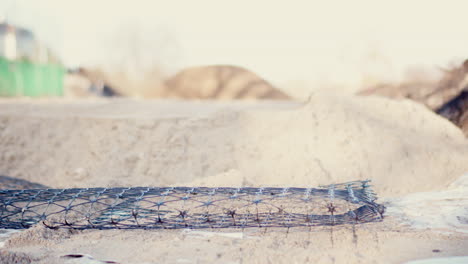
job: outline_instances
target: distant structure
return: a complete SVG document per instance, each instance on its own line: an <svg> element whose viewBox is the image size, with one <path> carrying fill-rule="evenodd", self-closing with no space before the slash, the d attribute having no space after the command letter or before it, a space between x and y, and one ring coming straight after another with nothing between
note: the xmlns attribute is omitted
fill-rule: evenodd
<svg viewBox="0 0 468 264"><path fill-rule="evenodd" d="M244 68L228 65L212 65L208 66L193 67L183 70L165 82L167 89L167 97L171 97L187 99L259 99L288 100L292 98L277 88L254 73Z"/></svg>
<svg viewBox="0 0 468 264"><path fill-rule="evenodd" d="M4 22L0 24L0 55L10 60L15 60L19 58L28 58L32 59L36 54L36 48L37 44L33 35L31 31L21 28L15 27L11 25Z"/></svg>
<svg viewBox="0 0 468 264"><path fill-rule="evenodd" d="M58 58L47 48L39 42L31 31L2 21L0 24L0 96L28 96L32 97L51 96L61 96L63 93L63 78L65 71Z"/></svg>
<svg viewBox="0 0 468 264"><path fill-rule="evenodd" d="M19 60L26 60L38 63L53 63L60 64L60 61L49 49L39 42L35 36L30 30L4 22L0 24L0 56L12 61Z"/></svg>

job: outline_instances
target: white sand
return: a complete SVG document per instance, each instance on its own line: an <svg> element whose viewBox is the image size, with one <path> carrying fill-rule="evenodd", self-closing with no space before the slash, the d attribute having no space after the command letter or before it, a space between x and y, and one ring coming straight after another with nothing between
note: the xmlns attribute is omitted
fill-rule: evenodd
<svg viewBox="0 0 468 264"><path fill-rule="evenodd" d="M398 263L419 258L468 255L468 237L464 220L468 215L468 188L462 187L464 180L457 180L468 171L468 141L457 127L418 104L408 101L394 101L382 98L314 94L306 104L291 102L259 102L227 103L116 100L112 101L52 101L6 100L0 102L0 173L56 187L199 185L217 186L313 186L359 179L372 179L375 189L390 209L385 222L357 227L357 241L348 228L335 230L333 245L329 229L311 232L271 230L264 234L258 231L247 231L241 235L235 233L240 230L222 231L222 235L177 231L86 231L69 234L37 227L14 236L5 246L8 250L28 253L44 263L64 262L59 256L78 252L89 254L97 259L118 261L123 263L196 262L241 263L290 262L382 263ZM451 215L446 218L428 221L437 212L430 202L422 208L431 208L416 216L415 210L420 210L422 197L432 197L432 201ZM416 192L425 192L427 196L422 196Z"/></svg>
<svg viewBox="0 0 468 264"><path fill-rule="evenodd" d="M417 229L430 229L448 233L452 232L456 232L468 234L468 174L465 174L450 185L446 190L438 191L413 193L402 197L386 199L390 206L387 210L387 214L395 216L399 219L401 223L406 223Z"/></svg>

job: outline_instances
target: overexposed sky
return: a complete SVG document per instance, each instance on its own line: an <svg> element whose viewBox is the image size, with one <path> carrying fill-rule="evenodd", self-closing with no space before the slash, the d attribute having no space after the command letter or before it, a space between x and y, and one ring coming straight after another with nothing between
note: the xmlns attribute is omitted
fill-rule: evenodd
<svg viewBox="0 0 468 264"><path fill-rule="evenodd" d="M0 15L6 15L10 21L32 28L38 36L56 50L68 66L119 63L135 68L123 58L129 54L128 47L135 44L140 48L138 65L159 64L172 71L188 66L204 64L234 64L249 68L278 85L299 81L313 85L360 86L364 82L374 79L395 80L401 78L407 68L421 65L430 67L446 65L450 62L463 59L468 53L468 28L466 24L467 1L458 0L442 1L399 0L387 1L368 0L342 1L300 1L296 0L278 1L233 0L162 1L74 0L2 0L0 4ZM139 39L133 43L127 39Z"/></svg>

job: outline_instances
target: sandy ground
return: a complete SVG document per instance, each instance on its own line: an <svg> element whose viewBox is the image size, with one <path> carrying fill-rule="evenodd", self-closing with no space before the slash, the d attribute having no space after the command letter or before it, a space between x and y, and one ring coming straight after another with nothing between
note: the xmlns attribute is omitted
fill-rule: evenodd
<svg viewBox="0 0 468 264"><path fill-rule="evenodd" d="M312 186L369 178L389 211L383 222L353 227L304 230L247 230L99 231L48 230L40 226L10 236L3 248L5 257L29 258L39 263L89 263L81 259L60 258L64 255L78 253L87 254L98 260L110 260L122 263L331 263L398 263L421 258L468 255L468 141L457 127L418 104L408 101L394 101L383 98L349 96L318 93L305 102L199 102L112 100L77 101L49 100L0 100L0 174L31 181L53 187L150 186Z"/></svg>

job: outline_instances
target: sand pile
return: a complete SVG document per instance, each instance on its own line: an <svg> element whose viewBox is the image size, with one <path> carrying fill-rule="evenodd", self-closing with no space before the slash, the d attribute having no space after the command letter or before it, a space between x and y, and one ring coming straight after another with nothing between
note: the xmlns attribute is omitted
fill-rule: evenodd
<svg viewBox="0 0 468 264"><path fill-rule="evenodd" d="M468 60L466 60L460 65L454 65L446 69L441 69L440 73L443 74L439 80L431 80L431 75L427 74L423 74L423 76L408 76L408 78L400 83L383 83L360 91L359 94L364 95L378 95L393 98L403 98L412 99L425 105L430 109L435 110L441 107L459 94L468 87Z"/></svg>
<svg viewBox="0 0 468 264"><path fill-rule="evenodd" d="M238 103L194 103L125 100L78 103L5 103L0 106L0 172L6 176L16 177L54 187L197 185L252 186L313 186L358 179L372 179L377 191L384 196L441 189L468 170L468 142L458 128L420 105L407 101L396 102L383 98L344 96L316 94L305 104L290 102Z"/></svg>
<svg viewBox="0 0 468 264"><path fill-rule="evenodd" d="M68 73L65 79L65 95L69 97L80 98L102 96L124 96L144 98L166 98L218 100L253 100L258 99L281 100L290 100L291 97L255 73L245 68L232 65L208 65L185 68L171 77L167 78L164 73L156 68L146 72L139 72L138 77L129 75L124 72L109 72L98 69L80 68L73 72Z"/></svg>
<svg viewBox="0 0 468 264"><path fill-rule="evenodd" d="M107 100L89 101L48 101L8 100L0 102L0 175L27 180L54 187L196 185L219 186L313 186L358 179L372 179L377 191L389 209L383 222L334 229L325 227L314 229L309 232L259 229L247 230L133 230L88 230L84 231L52 230L40 225L0 240L5 245L0 254L0 260L20 259L27 264L29 260L40 263L104 263L98 260L122 263L243 263L292 263L329 263L396 263L421 258L467 255L467 209L468 179L460 176L468 172L468 141L456 126L419 104L409 101L397 101L381 98L315 94L306 103L288 102L200 102ZM83 254L82 258L65 257L71 254Z"/></svg>
<svg viewBox="0 0 468 264"><path fill-rule="evenodd" d="M408 98L423 104L451 121L463 130L466 136L468 136L468 60L466 60L460 65L454 66L443 71L443 76L438 80L430 81L429 76L421 77L414 79L410 79L398 84L382 84L359 92L362 95L378 95L393 98Z"/></svg>
<svg viewBox="0 0 468 264"><path fill-rule="evenodd" d="M165 81L166 89L166 97L190 99L222 99L226 100L233 99L254 99L287 100L292 98L253 72L241 67L229 65L211 65L207 66L192 67L182 70L174 76Z"/></svg>

